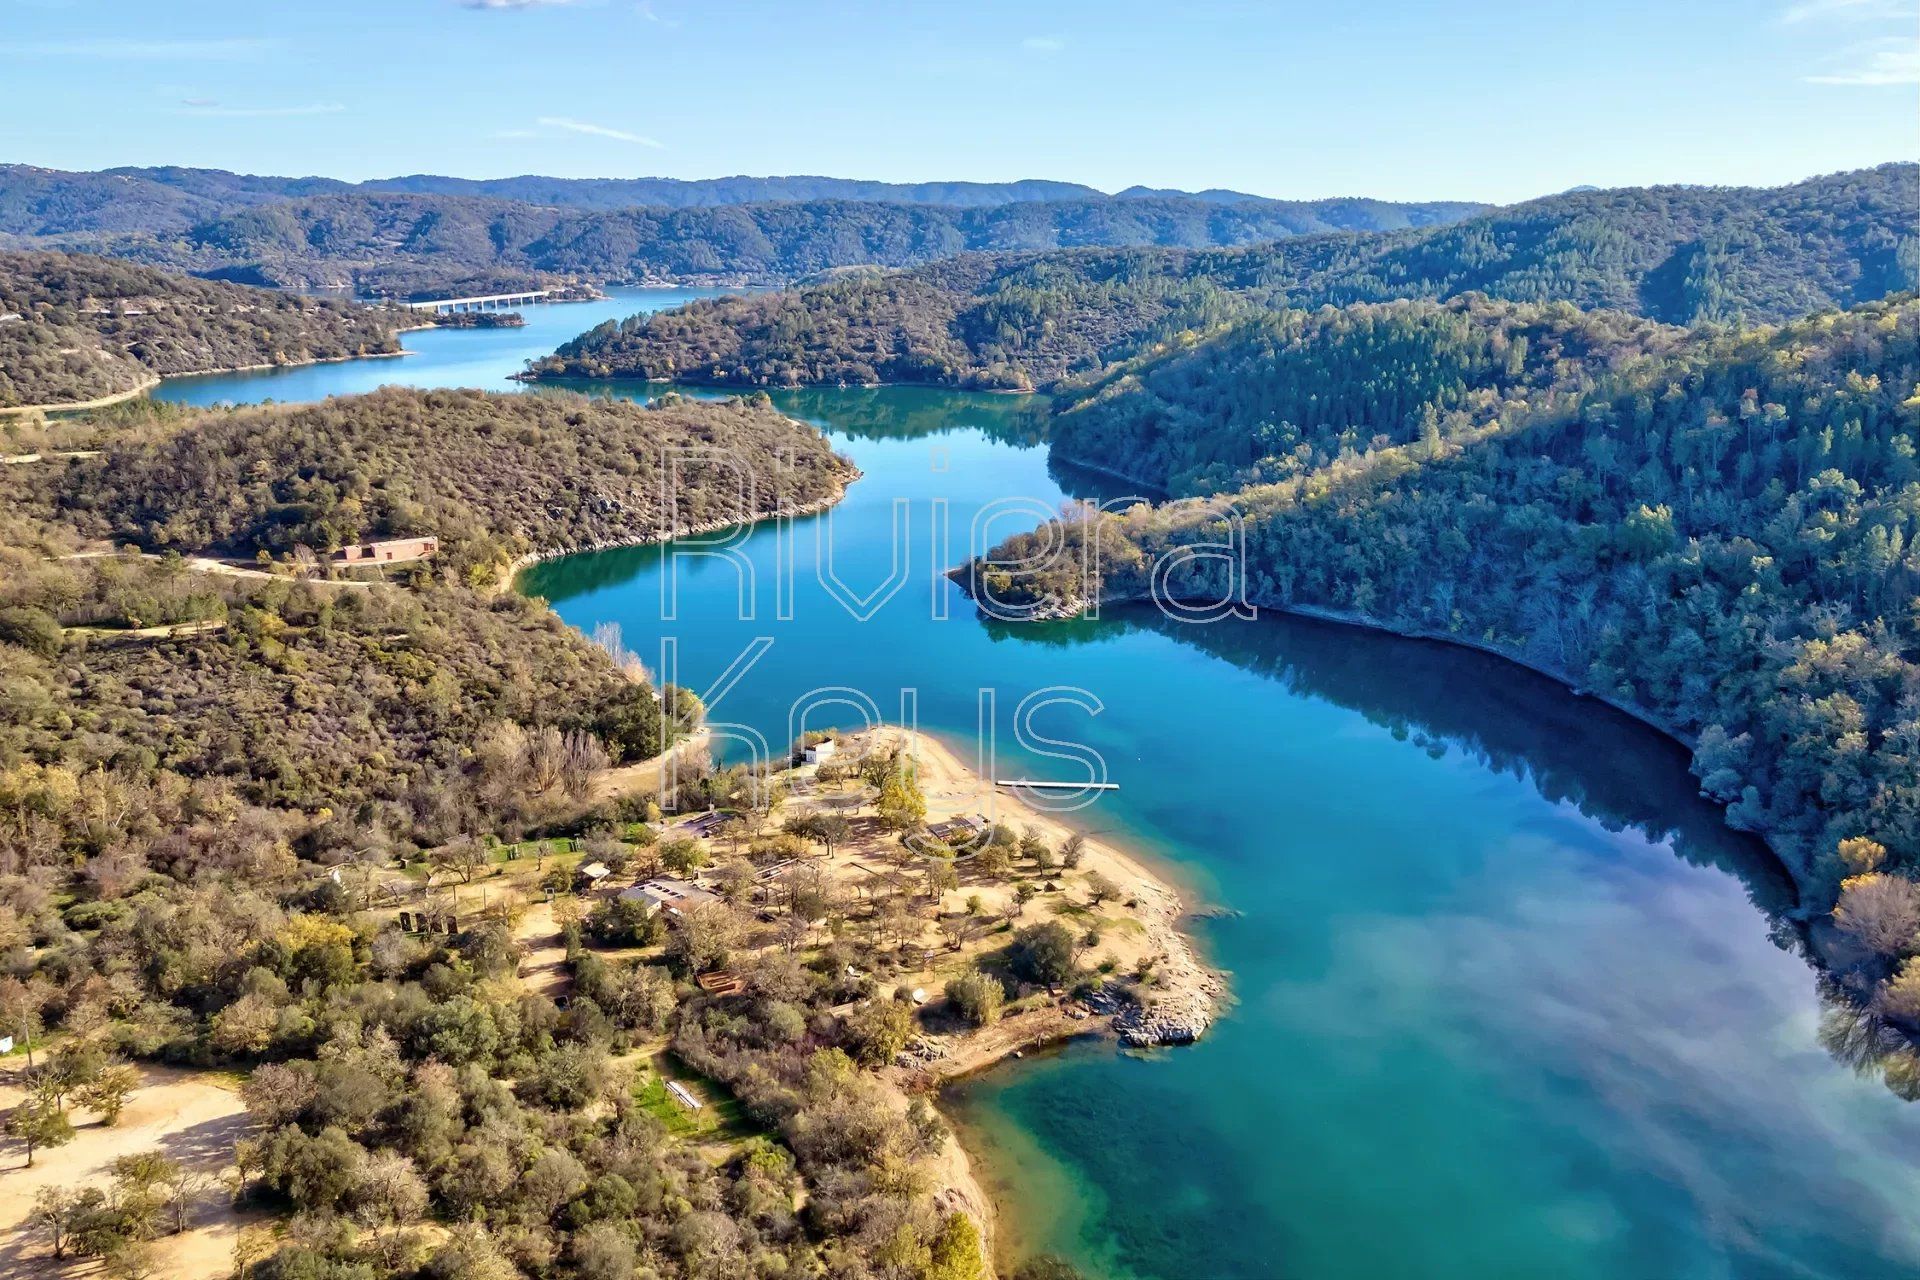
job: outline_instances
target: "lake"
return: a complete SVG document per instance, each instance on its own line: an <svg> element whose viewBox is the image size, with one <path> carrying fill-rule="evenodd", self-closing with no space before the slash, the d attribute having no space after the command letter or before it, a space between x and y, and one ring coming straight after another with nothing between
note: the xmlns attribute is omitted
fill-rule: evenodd
<svg viewBox="0 0 1920 1280"><path fill-rule="evenodd" d="M1292 618L1196 627L1138 607L1072 623L985 624L939 571L1076 495L1109 496L1112 486L1048 462L1039 407L1027 399L898 388L775 393L784 411L820 424L865 473L831 514L750 531L724 557L636 547L536 565L520 583L582 629L613 622L649 666L701 691L733 665L739 678L711 710L742 753L756 734L777 749L796 731L795 700L840 698L804 723L853 725L864 701L890 719L907 714L969 755L989 727L999 771L1075 779L1096 758L1119 787L1075 820L1152 857L1213 913L1193 926L1208 956L1231 973L1235 1004L1201 1045L1137 1055L1089 1041L1006 1064L951 1091L947 1105L1002 1209L1003 1259L1052 1250L1097 1276L1132 1278L1610 1277L1898 1277L1920 1269L1920 1113L1828 1052L1846 1027L1824 1007L1785 913L1793 895L1766 853L1698 799L1683 750L1630 719L1489 656ZM500 387L521 362L603 319L694 295L628 290L604 303L534 307L529 330L407 334L408 358L169 382L157 394L196 401L311 398L388 383Z"/></svg>

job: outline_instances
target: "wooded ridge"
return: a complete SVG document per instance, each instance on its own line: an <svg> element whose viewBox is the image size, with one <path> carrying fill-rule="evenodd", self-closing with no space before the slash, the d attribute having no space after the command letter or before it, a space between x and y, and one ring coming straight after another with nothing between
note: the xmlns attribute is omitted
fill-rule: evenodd
<svg viewBox="0 0 1920 1280"><path fill-rule="evenodd" d="M597 328L532 367L539 377L674 377L730 385L914 382L996 388L1050 387L1086 376L1151 346L1281 306L1310 307L1417 297L1448 298L1474 292L1512 301L1564 300L1586 308L1615 308L1673 324L1781 321L1828 307L1843 307L1920 286L1920 244L1912 213L1920 204L1920 166L1907 164L1835 175L1775 189L1667 187L1575 192L1489 212L1448 226L1387 234L1310 236L1242 249L1133 249L963 256L907 271L854 273L783 293L717 299Z"/></svg>

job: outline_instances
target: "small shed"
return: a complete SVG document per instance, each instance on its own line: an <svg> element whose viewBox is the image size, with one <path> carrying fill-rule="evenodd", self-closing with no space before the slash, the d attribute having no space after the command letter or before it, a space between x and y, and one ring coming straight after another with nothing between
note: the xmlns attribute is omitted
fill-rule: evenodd
<svg viewBox="0 0 1920 1280"><path fill-rule="evenodd" d="M984 829L982 825L966 815L958 815L951 818L928 825L928 833L937 839L951 844L971 839Z"/></svg>
<svg viewBox="0 0 1920 1280"><path fill-rule="evenodd" d="M837 754L838 744L831 739L827 739L803 748L803 763L809 765L817 765L831 759Z"/></svg>
<svg viewBox="0 0 1920 1280"><path fill-rule="evenodd" d="M578 874L592 883L597 884L611 874L610 870L603 862L595 861L582 866L579 870Z"/></svg>

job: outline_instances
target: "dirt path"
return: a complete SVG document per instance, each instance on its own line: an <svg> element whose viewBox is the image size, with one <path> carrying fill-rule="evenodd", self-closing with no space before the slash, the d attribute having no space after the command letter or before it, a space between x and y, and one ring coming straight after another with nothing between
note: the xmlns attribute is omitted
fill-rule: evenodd
<svg viewBox="0 0 1920 1280"><path fill-rule="evenodd" d="M296 581L286 575L234 564L205 556L184 556L185 567L193 571L256 580L281 581ZM163 558L154 553L127 553L115 550L80 552L58 557L65 560L136 558L155 561ZM368 589L385 584L377 581L310 577L303 580L311 585L363 589Z"/></svg>
<svg viewBox="0 0 1920 1280"><path fill-rule="evenodd" d="M99 451L79 450L81 451L58 451L43 453L31 453L0 456L0 465L26 465L45 461L83 459L100 456Z"/></svg>
<svg viewBox="0 0 1920 1280"><path fill-rule="evenodd" d="M105 407L133 399L143 395L160 384L160 378L153 377L130 389L104 396L82 401L0 407L0 417L40 414L61 414Z"/></svg>
<svg viewBox="0 0 1920 1280"><path fill-rule="evenodd" d="M571 982L562 936L550 903L541 902L529 907L514 929L514 939L526 948L518 972L519 979L531 991L551 997L564 991Z"/></svg>
<svg viewBox="0 0 1920 1280"><path fill-rule="evenodd" d="M67 636L79 636L106 643L150 639L172 639L214 634L224 631L227 625L225 620L216 620L167 624L136 628L80 627L64 628Z"/></svg>
<svg viewBox="0 0 1920 1280"><path fill-rule="evenodd" d="M690 753L697 754L707 748L711 735L706 726L702 726L660 755L631 764L607 769L594 779L592 798L599 803L633 793L658 797L661 790L661 779L669 763Z"/></svg>
<svg viewBox="0 0 1920 1280"><path fill-rule="evenodd" d="M45 1186L106 1185L106 1168L115 1157L158 1149L191 1168L215 1175L231 1165L234 1142L249 1126L244 1105L227 1078L210 1073L159 1067L142 1067L142 1082L115 1127L102 1126L82 1109L75 1109L76 1138L65 1146L36 1152L33 1168L27 1168L17 1146L9 1143L0 1162L0 1277L63 1276L77 1271L77 1263L55 1264L43 1240L26 1222L36 1193ZM236 1213L223 1189L216 1188L206 1197L189 1232L156 1240L157 1268L153 1280L212 1280L230 1271L234 1241L247 1222L258 1216ZM13 1107L23 1096L16 1077L21 1063L0 1082L0 1109Z"/></svg>

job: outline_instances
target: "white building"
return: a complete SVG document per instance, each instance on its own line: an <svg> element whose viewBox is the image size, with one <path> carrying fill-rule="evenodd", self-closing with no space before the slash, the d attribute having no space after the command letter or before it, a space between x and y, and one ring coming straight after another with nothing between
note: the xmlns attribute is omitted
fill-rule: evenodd
<svg viewBox="0 0 1920 1280"><path fill-rule="evenodd" d="M622 891L619 896L622 900L644 902L651 913L664 910L671 915L680 915L696 906L720 901L718 896L689 882L672 877L660 876L638 883Z"/></svg>
<svg viewBox="0 0 1920 1280"><path fill-rule="evenodd" d="M837 743L829 739L803 748L803 763L810 765L817 765L834 757L837 753Z"/></svg>

